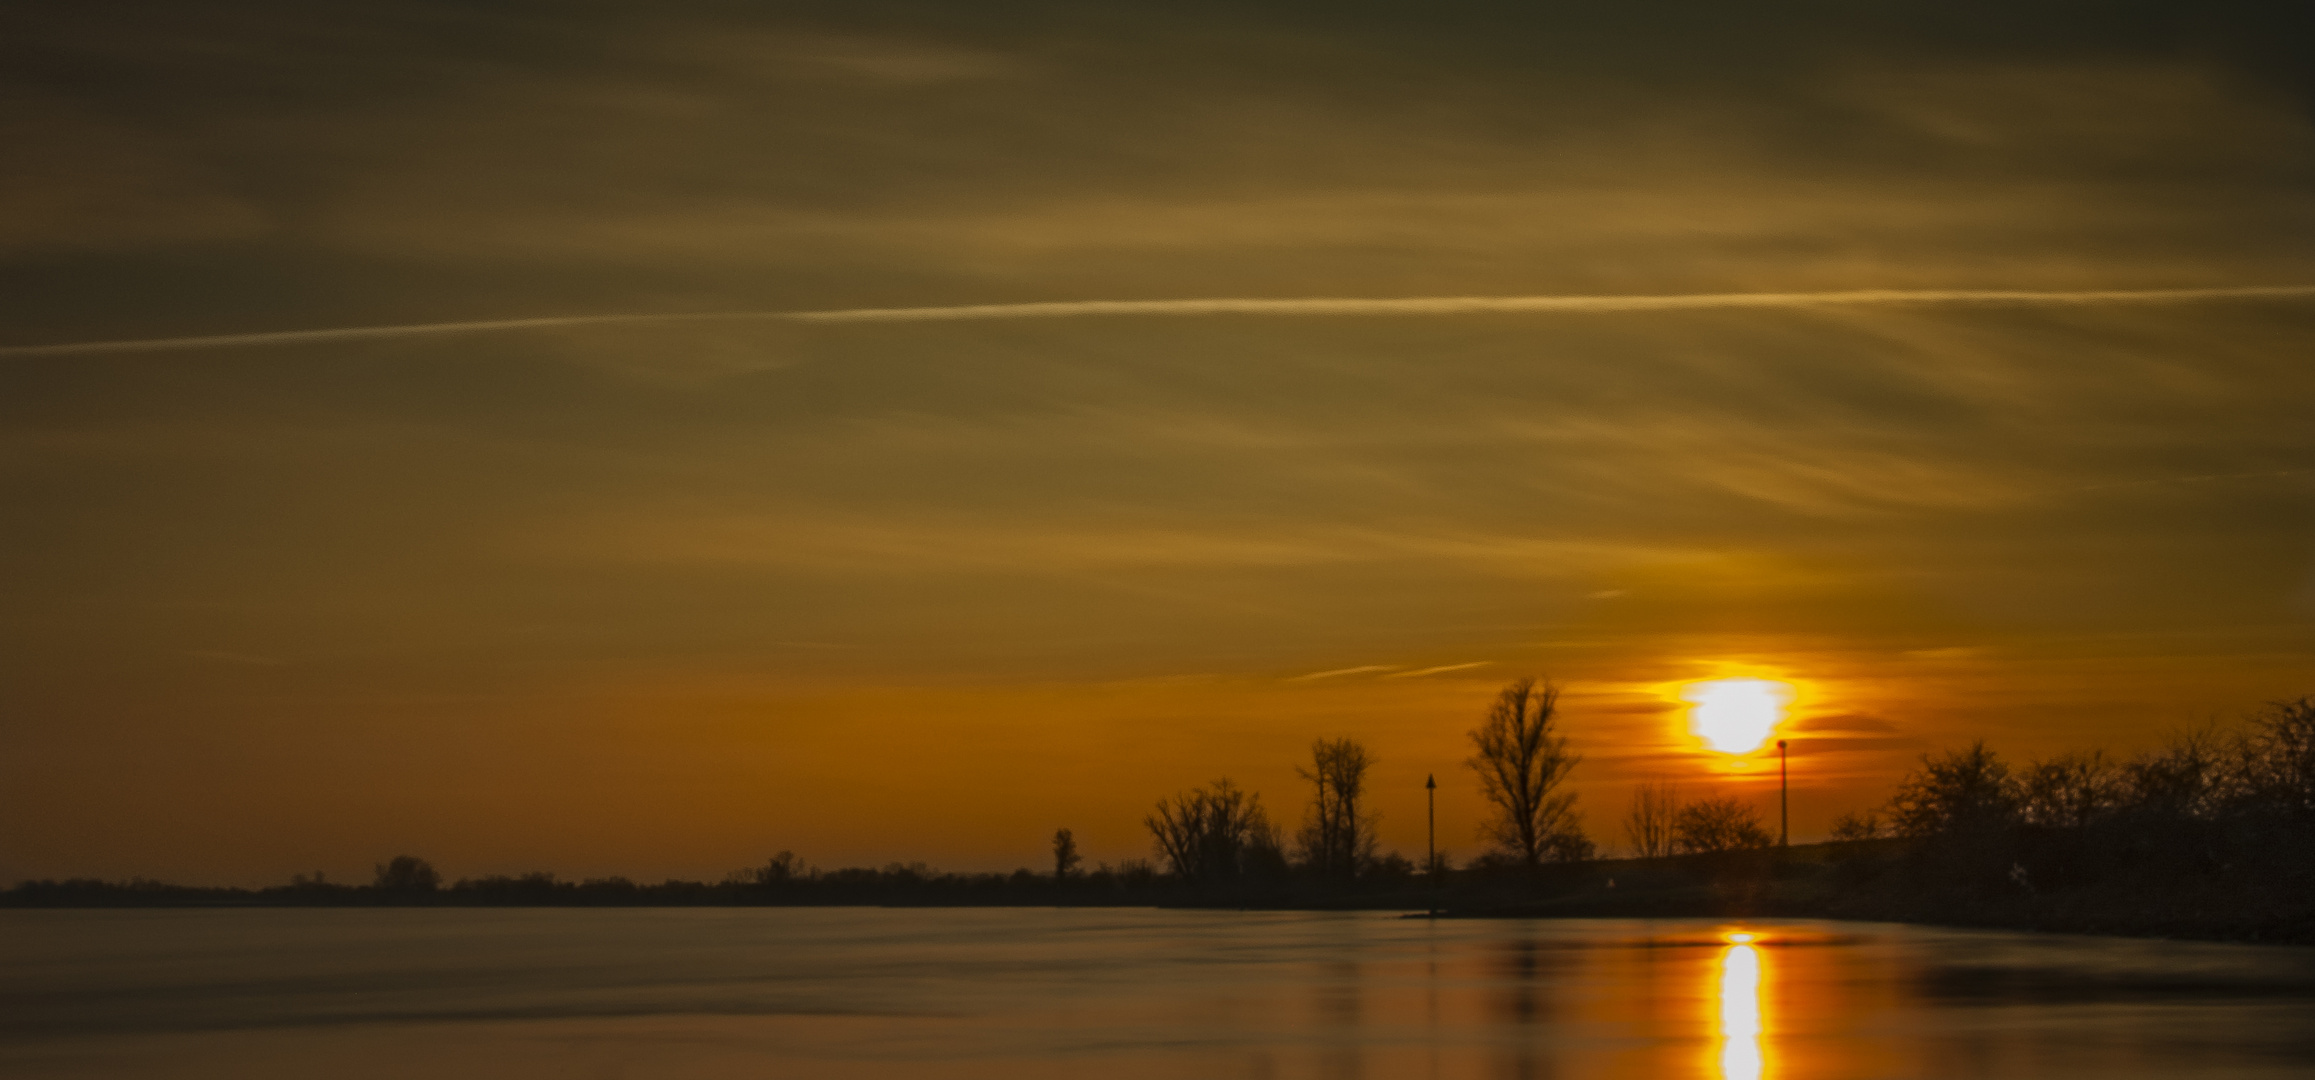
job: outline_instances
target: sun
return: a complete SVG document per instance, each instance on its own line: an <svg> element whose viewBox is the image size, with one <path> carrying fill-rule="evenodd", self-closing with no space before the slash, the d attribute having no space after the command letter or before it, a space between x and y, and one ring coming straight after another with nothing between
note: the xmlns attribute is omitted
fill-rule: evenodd
<svg viewBox="0 0 2315 1080"><path fill-rule="evenodd" d="M1693 704L1690 713L1691 730L1713 750L1738 755L1750 753L1767 741L1782 718L1785 705L1795 696L1790 684L1757 678L1731 678L1696 682L1684 687L1680 696Z"/></svg>

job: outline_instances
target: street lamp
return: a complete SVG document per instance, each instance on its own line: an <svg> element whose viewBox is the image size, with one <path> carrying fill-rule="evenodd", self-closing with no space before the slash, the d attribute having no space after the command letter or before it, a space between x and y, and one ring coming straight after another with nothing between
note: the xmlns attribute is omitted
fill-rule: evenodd
<svg viewBox="0 0 2315 1080"><path fill-rule="evenodd" d="M1789 847L1789 773L1787 753L1787 740L1779 739L1777 743L1780 757L1780 847Z"/></svg>
<svg viewBox="0 0 2315 1080"><path fill-rule="evenodd" d="M1435 841L1435 793L1436 789L1435 774L1426 774L1427 821L1427 856L1425 872L1433 887L1433 900L1431 914L1435 917L1437 913L1437 892L1439 885L1438 864Z"/></svg>

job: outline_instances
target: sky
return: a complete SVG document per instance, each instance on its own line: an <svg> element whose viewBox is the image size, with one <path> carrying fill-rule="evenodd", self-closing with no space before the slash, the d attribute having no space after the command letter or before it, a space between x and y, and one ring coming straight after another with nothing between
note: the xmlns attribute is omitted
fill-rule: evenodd
<svg viewBox="0 0 2315 1080"><path fill-rule="evenodd" d="M1461 860L1481 851L1467 733L1513 678L1554 680L1589 832L1610 849L1633 784L1742 795L1774 818L1773 760L1709 753L1685 728L1682 684L1730 674L1788 681L1794 839L1880 801L1917 755L1981 738L2019 760L2092 745L2123 752L2315 690L2315 77L2310 15L2267 3L974 3L16 3L0 16L0 880L77 876L263 885L417 853L455 877L510 872L712 878L786 848L822 867L918 860L961 871L1041 866L1060 826L1101 862L1150 857L1141 819L1161 796L1229 776L1291 826L1307 798L1292 770L1322 736L1369 746L1384 845L1421 857L1426 774L1439 777L1438 843Z"/></svg>

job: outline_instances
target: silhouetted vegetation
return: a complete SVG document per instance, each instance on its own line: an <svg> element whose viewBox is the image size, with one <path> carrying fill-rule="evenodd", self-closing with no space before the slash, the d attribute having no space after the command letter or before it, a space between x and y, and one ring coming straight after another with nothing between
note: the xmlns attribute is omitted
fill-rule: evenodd
<svg viewBox="0 0 2315 1080"><path fill-rule="evenodd" d="M1348 738L1315 740L1312 746L1312 766L1307 769L1297 766L1297 775L1314 785L1314 797L1296 841L1303 870L1323 878L1350 881L1371 868L1376 860L1378 815L1364 808L1365 779L1375 762L1364 746Z"/></svg>
<svg viewBox="0 0 2315 1080"><path fill-rule="evenodd" d="M1278 907L1429 906L1450 883L1501 883L1514 888L1547 864L1581 862L1594 852L1564 784L1578 760L1552 726L1558 691L1529 679L1510 684L1492 705L1486 724L1469 733L1477 752L1469 762L1496 811L1484 831L1497 847L1459 874L1443 851L1421 875L1413 861L1396 852L1381 852L1377 840L1378 815L1368 807L1368 778L1376 759L1362 744L1349 738L1315 739L1309 764L1295 771L1312 789L1289 863L1279 850L1277 833L1257 798L1224 780L1161 801L1146 820L1159 861L1179 888L1174 903Z"/></svg>
<svg viewBox="0 0 2315 1080"><path fill-rule="evenodd" d="M1682 854L1702 854L1769 847L1776 842L1761 822L1760 809L1734 796L1714 796L1692 801L1684 799L1676 786L1668 783L1646 783L1635 789L1623 822L1625 836L1635 856L1646 859Z"/></svg>
<svg viewBox="0 0 2315 1080"><path fill-rule="evenodd" d="M0 894L0 905L23 907L272 906L684 906L707 905L1151 905L1179 900L1183 889L1138 859L1058 878L1021 869L1008 873L942 873L920 863L824 871L806 865L790 852L782 852L760 865L732 872L719 882L671 880L646 884L618 876L571 881L547 872L486 876L428 888L411 884L423 878L383 874L370 886L331 884L318 875L299 875L287 886L257 889L176 886L142 879L116 883L90 879L24 882Z"/></svg>
<svg viewBox="0 0 2315 1080"><path fill-rule="evenodd" d="M400 893L418 893L429 892L439 887L441 880L439 872L427 861L408 855L401 855L376 866L373 887L378 890Z"/></svg>
<svg viewBox="0 0 2315 1080"><path fill-rule="evenodd" d="M2014 767L1982 743L1928 756L1902 781L1881 814L1851 814L1835 826L1849 891L1841 908L1884 917L2121 933L2148 933L2264 940L2315 940L2315 697L2274 704L2238 732L2189 730L2132 759L2117 762L2098 751L2074 752Z"/></svg>
<svg viewBox="0 0 2315 1080"><path fill-rule="evenodd" d="M1672 847L1677 854L1699 854L1770 847L1776 842L1761 823L1759 809L1734 797L1722 796L1693 802L1679 807L1673 818Z"/></svg>
<svg viewBox="0 0 2315 1080"><path fill-rule="evenodd" d="M1314 793L1295 838L1293 861L1260 797L1224 778L1159 801L1146 819L1158 865L1135 859L1085 870L1074 831L1060 828L1051 836L1052 873L949 874L916 863L822 871L785 850L712 883L672 880L648 885L617 877L566 882L547 872L463 879L449 885L427 860L405 854L377 865L372 884L357 888L299 874L288 887L255 890L181 888L150 882L29 882L0 897L16 905L186 904L495 905L815 904L1143 904L1290 907L1428 907L1454 889L1519 891L1534 884L1539 865L1580 862L1592 852L1564 783L1577 762L1553 727L1556 689L1524 679L1503 690L1482 727L1469 733L1478 752L1470 761L1499 812L1487 829L1499 848L1460 872L1443 850L1425 872L1400 853L1379 851L1368 783L1376 758L1351 738L1317 739L1299 773Z"/></svg>
<svg viewBox="0 0 2315 1080"><path fill-rule="evenodd" d="M1052 834L1053 872L941 873L919 863L822 871L785 850L712 883L671 880L651 885L614 877L565 882L548 873L470 878L448 884L427 860L403 854L378 865L370 885L334 884L317 872L265 890L183 887L150 881L26 881L0 894L6 906L383 905L1187 905L1297 908L1377 907L1471 915L1806 916L2315 943L2315 697L2274 704L2239 731L2192 730L2125 761L2087 750L2014 765L1982 742L1923 757L1882 806L1841 815L1829 843L1777 848L1756 807L1730 797L1686 801L1668 784L1643 785L1624 816L1624 832L1640 859L1595 859L1563 783L1576 762L1552 727L1557 693L1525 679L1504 689L1474 739L1472 763L1497 812L1486 831L1498 848L1461 870L1443 856L1425 872L1397 853L1377 853L1364 796L1373 758L1352 739L1317 740L1303 777L1314 786L1291 864L1260 798L1225 779L1160 800L1146 820L1160 865L1134 859L1085 870L1071 829Z"/></svg>
<svg viewBox="0 0 2315 1080"><path fill-rule="evenodd" d="M1203 886L1227 885L1248 876L1276 876L1286 868L1277 833L1257 795L1242 790L1225 778L1208 786L1190 789L1170 799L1161 799L1145 822L1170 873L1184 883Z"/></svg>
<svg viewBox="0 0 2315 1080"><path fill-rule="evenodd" d="M1466 762L1480 777L1482 793L1495 810L1484 831L1497 846L1497 854L1531 869L1547 861L1577 861L1592 858L1595 848L1582 829L1580 815L1574 808L1576 793L1560 790L1580 757L1567 750L1567 740L1552 729L1559 690L1547 682L1539 687L1533 679L1521 679L1504 689L1494 704L1484 725L1469 734L1477 752Z"/></svg>
<svg viewBox="0 0 2315 1080"><path fill-rule="evenodd" d="M1673 853L1674 823L1680 807L1678 789L1670 783L1657 782L1641 784L1634 792L1623 822L1625 838L1637 856L1643 858L1659 858Z"/></svg>
<svg viewBox="0 0 2315 1080"><path fill-rule="evenodd" d="M1887 835L1887 829L1877 813L1850 811L1837 816L1830 830L1830 838L1837 843L1848 843L1875 840Z"/></svg>

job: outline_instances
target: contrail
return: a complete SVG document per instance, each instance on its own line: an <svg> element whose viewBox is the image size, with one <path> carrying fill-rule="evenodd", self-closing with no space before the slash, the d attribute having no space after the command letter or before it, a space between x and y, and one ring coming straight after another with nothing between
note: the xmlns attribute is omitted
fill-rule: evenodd
<svg viewBox="0 0 2315 1080"><path fill-rule="evenodd" d="M807 322L892 322L1148 315L1431 315L1536 312L1609 312L1916 304L2080 304L2189 301L2211 299L2315 296L2315 286L2245 286L2195 289L2070 291L1972 290L1869 290L1834 292L1458 297L1269 299L1233 298L1117 301L1071 301L941 307L861 309L791 313L788 318Z"/></svg>
<svg viewBox="0 0 2315 1080"><path fill-rule="evenodd" d="M1387 298L1216 298L1061 301L930 307L574 316L277 331L136 340L84 342L0 347L0 357L54 356L275 345L612 325L764 321L814 324L923 322L1140 316L1372 316L1566 312L1577 313L1916 305L2083 305L2192 302L2206 300L2315 297L2315 284L2164 289L2049 291L2011 290L1869 290L1818 292L1604 295L1478 296Z"/></svg>
<svg viewBox="0 0 2315 1080"><path fill-rule="evenodd" d="M797 313L713 313L707 314L573 316L352 327L129 340L0 347L0 356L39 356L202 349L435 336L598 325L679 322L792 319Z"/></svg>

